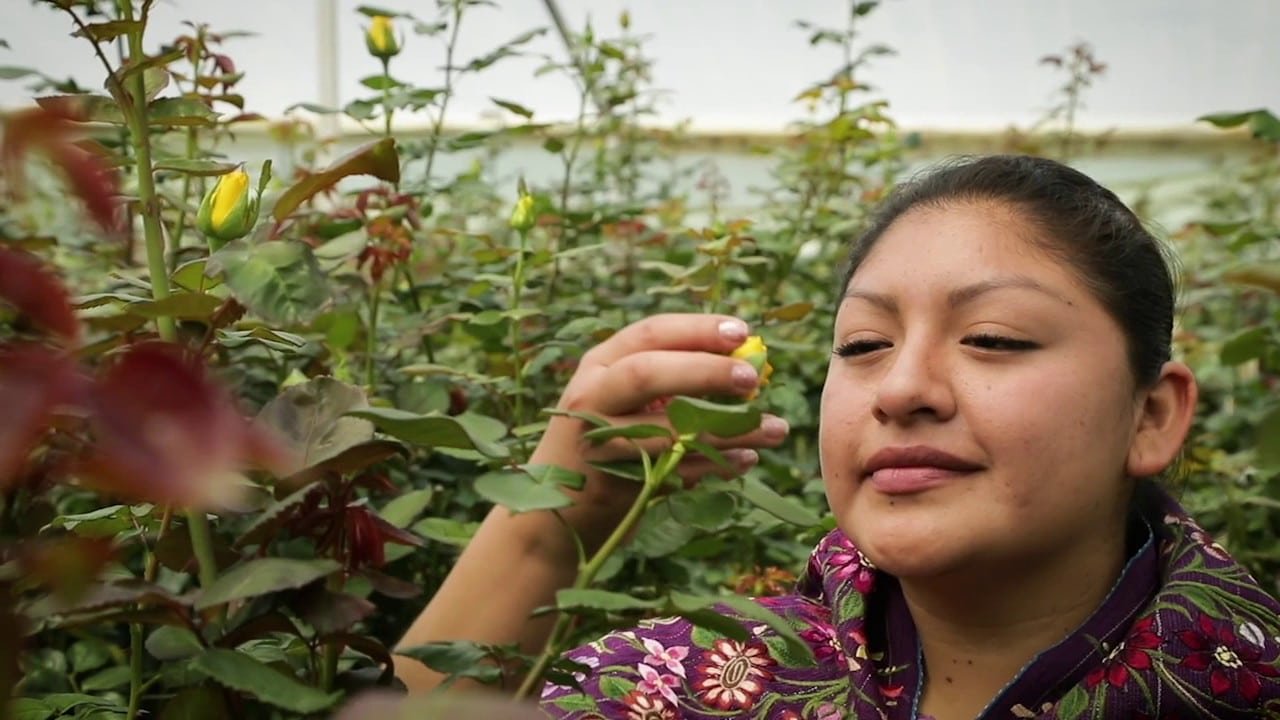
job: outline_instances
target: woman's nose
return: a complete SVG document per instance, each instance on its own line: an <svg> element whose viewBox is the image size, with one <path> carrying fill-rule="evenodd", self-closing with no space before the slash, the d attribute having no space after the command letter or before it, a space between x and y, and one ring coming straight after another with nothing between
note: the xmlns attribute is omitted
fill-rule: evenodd
<svg viewBox="0 0 1280 720"><path fill-rule="evenodd" d="M876 391L873 413L880 423L908 423L927 418L944 422L954 414L956 404L944 354L924 341L906 340L894 347L885 372L880 378Z"/></svg>

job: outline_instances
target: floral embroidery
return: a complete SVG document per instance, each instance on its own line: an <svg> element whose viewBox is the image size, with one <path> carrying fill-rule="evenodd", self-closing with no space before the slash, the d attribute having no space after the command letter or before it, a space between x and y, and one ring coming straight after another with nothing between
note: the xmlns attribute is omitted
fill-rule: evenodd
<svg viewBox="0 0 1280 720"><path fill-rule="evenodd" d="M1276 678L1280 673L1274 665L1260 662L1260 653L1257 648L1238 643L1230 624L1215 620L1202 613L1197 620L1197 629L1182 631L1178 637L1192 652L1182 659L1181 666L1197 671L1209 670L1209 686L1214 696L1223 696L1234 688L1249 702L1258 701L1262 687L1260 677Z"/></svg>
<svg viewBox="0 0 1280 720"><path fill-rule="evenodd" d="M763 645L756 644L748 645L729 639L716 640L712 651L705 655L706 662L697 667L698 680L694 684L695 690L703 702L723 710L735 709L744 710L752 707L764 691L766 682L772 679L773 675L768 669L774 662Z"/></svg>
<svg viewBox="0 0 1280 720"><path fill-rule="evenodd" d="M678 720L679 716L675 709L664 704L659 700L639 692L633 692L624 699L624 704L627 709L627 720Z"/></svg>
<svg viewBox="0 0 1280 720"><path fill-rule="evenodd" d="M674 646L666 649L661 643L646 637L642 642L648 653L644 657L642 661L656 667L664 666L681 678L686 678L686 671L682 662L688 655L689 649L685 646Z"/></svg>
<svg viewBox="0 0 1280 720"><path fill-rule="evenodd" d="M548 684L542 695L542 708L556 719L585 720L604 717L631 720L926 720L911 715L924 676L917 664L919 642L897 583L877 571L842 532L832 531L818 544L795 594L755 600L760 607L779 616L814 654L816 667L799 663L798 650L776 627L722 605L717 611L749 632L746 642L728 638L679 618L646 619L630 630L611 633L566 655L592 671L573 675L583 689ZM1107 605L1073 635L1040 655L996 700L981 720L1183 718L1280 717L1280 603L1265 593L1208 535L1169 500L1170 512L1152 517L1154 539L1131 558ZM1067 679L1055 696L1043 697L1045 677Z"/></svg>
<svg viewBox="0 0 1280 720"><path fill-rule="evenodd" d="M1104 678L1114 687L1123 688L1130 677L1132 670L1146 670L1152 667L1152 660L1148 651L1158 649L1162 640L1150 629L1154 623L1154 617L1146 617L1136 621L1128 636L1109 653L1102 664L1089 672L1085 679L1086 688L1093 688L1100 684Z"/></svg>
<svg viewBox="0 0 1280 720"><path fill-rule="evenodd" d="M667 674L660 674L649 665L643 664L637 666L637 670L642 679L636 686L637 691L650 695L660 694L673 705L679 703L672 688L680 687L680 679L673 675Z"/></svg>

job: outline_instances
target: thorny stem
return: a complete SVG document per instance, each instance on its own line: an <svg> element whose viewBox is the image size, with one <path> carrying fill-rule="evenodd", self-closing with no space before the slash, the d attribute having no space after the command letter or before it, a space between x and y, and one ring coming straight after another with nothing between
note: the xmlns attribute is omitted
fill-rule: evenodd
<svg viewBox="0 0 1280 720"><path fill-rule="evenodd" d="M332 689L337 673L337 669L340 653L340 641L333 639L325 640L323 662L321 669L321 688L327 693ZM344 583L343 570L339 570L328 577L326 582L328 590L336 593L342 591Z"/></svg>
<svg viewBox="0 0 1280 720"><path fill-rule="evenodd" d="M644 455L646 472L643 486L623 519L587 563L581 565L572 589L579 590L588 588L607 560L621 545L644 514L650 500L663 485L665 480L676 468L687 452L686 442L690 439L682 436L651 468ZM536 687L553 659L558 655L573 616L562 612L558 617L551 634L534 664L515 693L514 700L519 702L528 696Z"/></svg>
<svg viewBox="0 0 1280 720"><path fill-rule="evenodd" d="M379 308L382 289L381 278L373 282L370 292L368 329L366 340L366 371L365 383L369 388L371 393L373 392L375 369L375 358L377 331L379 316Z"/></svg>
<svg viewBox="0 0 1280 720"><path fill-rule="evenodd" d="M129 703L125 720L135 720L139 713L144 686L142 679L143 641L144 630L142 624L136 623L130 625L130 673L131 677ZM158 557L154 548L147 554L143 580L148 583L154 582L158 569ZM156 540L157 545L168 532L173 515L172 506L165 506Z"/></svg>
<svg viewBox="0 0 1280 720"><path fill-rule="evenodd" d="M510 320L510 335L511 351L515 366L514 376L515 386L514 411L514 426L523 423L523 395L524 363L520 348L520 318L514 315ZM520 239L513 276L512 299L511 309L517 316L521 305L525 266L524 262L528 241L528 230L519 230L518 234Z"/></svg>
<svg viewBox="0 0 1280 720"><path fill-rule="evenodd" d="M439 113L433 118L432 131L429 143L425 173L425 181L430 191L432 172L447 108L453 92L454 69L454 55L461 21L463 14L463 4L455 0L453 4L453 16L451 27L450 37L446 45L445 76L445 81Z"/></svg>
<svg viewBox="0 0 1280 720"><path fill-rule="evenodd" d="M562 242L570 237L570 225L567 218L569 210L569 197L572 186L572 175L582 144L586 118L587 102L593 85L590 77L583 74L578 111L572 139L567 152L563 157L564 171L560 195L560 210L561 218L559 239L552 251L554 258L547 286L546 301L549 305L554 298L560 270L560 259L558 252L562 247Z"/></svg>

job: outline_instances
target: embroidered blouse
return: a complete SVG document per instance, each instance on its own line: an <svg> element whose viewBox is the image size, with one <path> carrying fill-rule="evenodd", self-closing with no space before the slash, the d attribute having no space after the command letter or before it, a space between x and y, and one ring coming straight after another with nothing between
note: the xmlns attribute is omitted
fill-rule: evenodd
<svg viewBox="0 0 1280 720"><path fill-rule="evenodd" d="M552 718L651 720L750 718L777 720L927 720L918 714L925 672L915 627L896 579L874 568L842 532L835 530L818 543L794 594L755 601L783 618L814 652L816 666L799 657L778 632L723 605L717 609L750 629L749 640L735 640L677 618L649 620L569 652L566 657L591 669L574 677L581 687L546 685L540 707ZM1280 718L1280 604L1169 498L1164 496L1159 515L1148 519L1123 571L1101 607L1071 635L1034 658L989 704L980 719L1173 718Z"/></svg>

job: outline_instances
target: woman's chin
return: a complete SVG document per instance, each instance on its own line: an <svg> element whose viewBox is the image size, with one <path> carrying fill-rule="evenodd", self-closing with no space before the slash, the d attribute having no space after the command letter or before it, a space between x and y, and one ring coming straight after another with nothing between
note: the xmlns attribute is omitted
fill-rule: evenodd
<svg viewBox="0 0 1280 720"><path fill-rule="evenodd" d="M840 526L871 563L884 572L902 579L938 576L959 570L972 559L962 536L958 536L955 528L942 521L924 517L888 517L882 514L870 517L848 517L848 522L841 522Z"/></svg>

